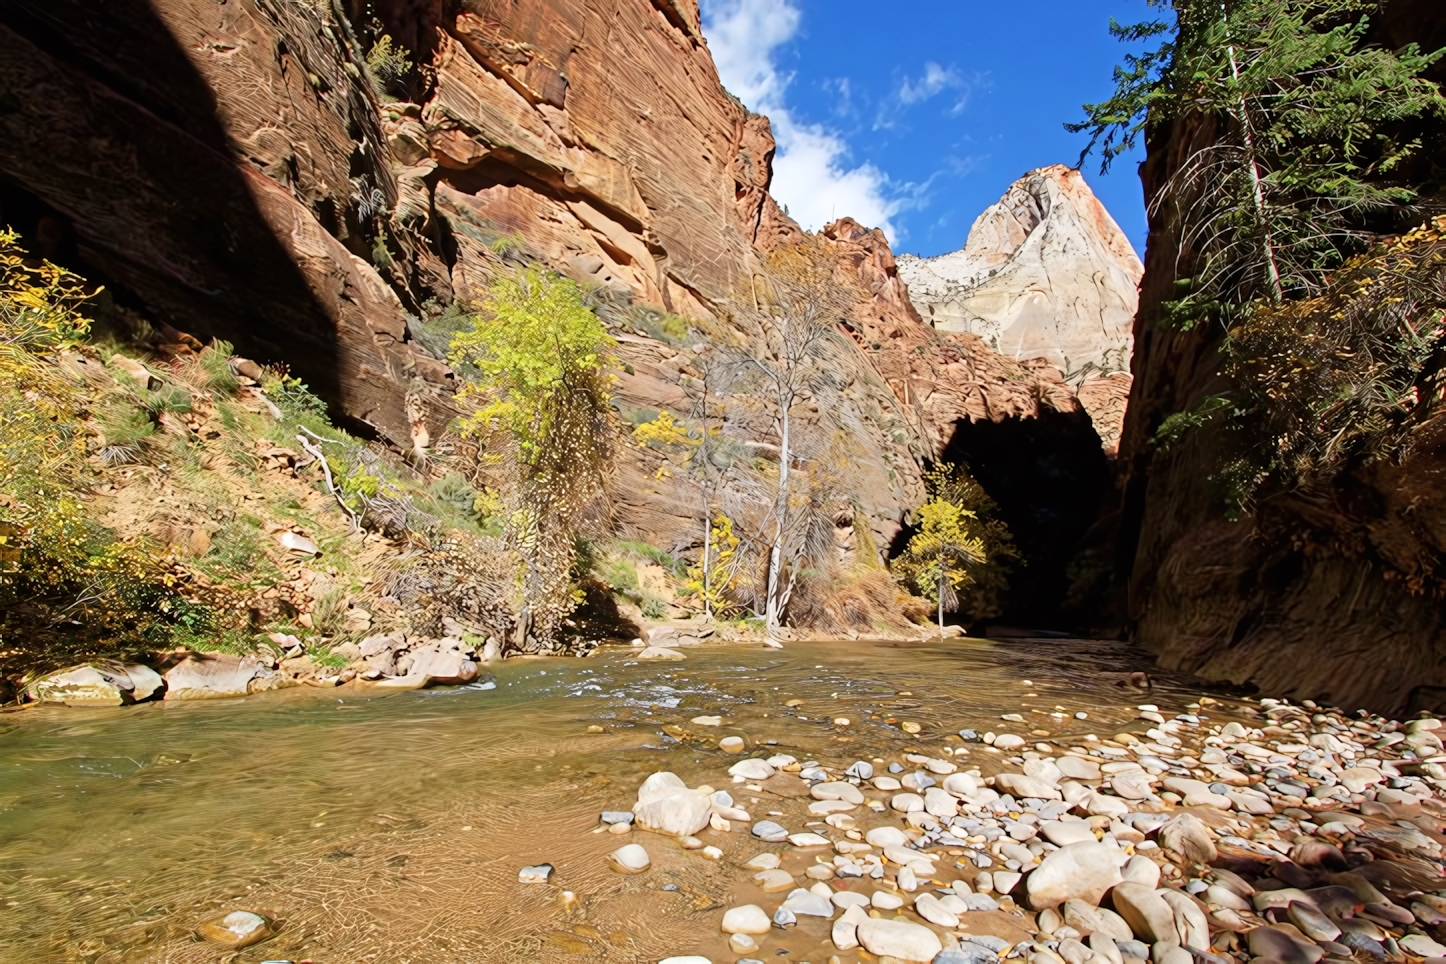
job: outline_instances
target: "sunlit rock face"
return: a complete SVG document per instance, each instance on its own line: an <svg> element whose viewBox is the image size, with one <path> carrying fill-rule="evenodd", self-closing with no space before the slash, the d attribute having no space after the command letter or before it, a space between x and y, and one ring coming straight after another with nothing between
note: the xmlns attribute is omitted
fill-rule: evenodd
<svg viewBox="0 0 1446 964"><path fill-rule="evenodd" d="M1026 173L975 220L963 250L925 259L905 255L898 257L898 269L921 316L939 330L977 334L996 352L1018 359L1044 357L1067 374L1080 371L1090 364L1106 371L1128 370L1139 281L1144 269L1131 244L1076 170L1057 164Z"/></svg>

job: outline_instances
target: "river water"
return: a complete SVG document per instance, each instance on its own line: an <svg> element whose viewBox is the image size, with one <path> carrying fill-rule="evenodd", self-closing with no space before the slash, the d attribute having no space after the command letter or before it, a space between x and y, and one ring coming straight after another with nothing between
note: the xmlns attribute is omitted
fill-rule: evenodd
<svg viewBox="0 0 1446 964"><path fill-rule="evenodd" d="M670 769L689 783L731 788L718 738L736 733L755 747L832 765L911 752L941 755L960 728L1017 732L1055 741L1123 730L1146 700L1177 713L1203 691L1188 681L1157 675L1149 694L1115 685L1126 672L1148 668L1146 658L1119 643L1073 640L950 641L929 643L792 643L783 651L741 646L694 648L683 662L637 661L628 649L603 650L592 658L509 660L473 686L382 694L358 688L285 690L238 700L150 704L116 709L36 708L0 715L0 962L360 962L656 961L672 954L697 953L732 962L717 926L722 906L758 897L740 864L768 847L749 837L746 827L700 835L725 851L724 860L707 861L660 835L594 833L601 809L629 810L645 775ZM240 908L278 919L279 936L237 953L200 942L191 933L197 923ZM792 931L769 959L823 963L829 955L826 923ZM648 873L623 877L608 870L603 856L627 841L644 843L654 862ZM544 861L558 868L550 884L518 884L519 868ZM739 800L759 820L772 803ZM972 761L990 774L989 750L976 748ZM690 723L700 714L724 717L719 728ZM1022 713L1028 723L1002 723L1003 713Z"/></svg>

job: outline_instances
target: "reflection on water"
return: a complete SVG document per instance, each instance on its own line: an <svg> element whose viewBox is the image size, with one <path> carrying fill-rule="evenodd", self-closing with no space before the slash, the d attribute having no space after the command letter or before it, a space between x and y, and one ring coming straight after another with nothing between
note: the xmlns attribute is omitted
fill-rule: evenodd
<svg viewBox="0 0 1446 964"><path fill-rule="evenodd" d="M791 644L784 652L738 647L691 649L685 662L638 662L625 650L604 651L590 660L510 660L485 682L458 688L370 695L366 689L289 690L232 701L152 704L119 709L34 708L0 717L0 961L297 961L492 962L551 960L642 962L689 951L732 961L717 931L717 912L746 875L736 866L761 849L745 832L703 834L727 854L716 864L684 853L669 839L636 832L654 858L649 873L623 878L607 870L602 856L625 841L592 832L601 809L628 809L644 776L662 768L722 787L731 758L715 748L718 738L733 733L824 764L937 747L962 726L1003 731L1000 713L1018 713L1053 737L1115 733L1131 719L1140 696L1114 684L1144 661L1119 644L1072 640L990 642L960 640L930 644ZM191 937L196 922L239 907L281 919L281 936L233 955ZM518 868L546 860L557 867L553 885L519 885ZM1192 692L1184 683L1158 680L1149 700L1179 706ZM699 715L721 715L722 728L690 724ZM899 728L905 720L923 725L916 738Z"/></svg>

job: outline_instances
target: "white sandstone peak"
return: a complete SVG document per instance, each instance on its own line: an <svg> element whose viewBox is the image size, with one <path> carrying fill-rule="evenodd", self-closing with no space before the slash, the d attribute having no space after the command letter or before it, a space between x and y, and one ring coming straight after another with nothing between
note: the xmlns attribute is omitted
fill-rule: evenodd
<svg viewBox="0 0 1446 964"><path fill-rule="evenodd" d="M902 255L897 258L898 271L919 314L939 330L977 334L996 352L1019 359L1043 357L1066 373L1128 371L1133 322L1143 266L1123 232L1089 188L1080 172L1060 164L1029 171L976 219L962 250L930 258Z"/></svg>

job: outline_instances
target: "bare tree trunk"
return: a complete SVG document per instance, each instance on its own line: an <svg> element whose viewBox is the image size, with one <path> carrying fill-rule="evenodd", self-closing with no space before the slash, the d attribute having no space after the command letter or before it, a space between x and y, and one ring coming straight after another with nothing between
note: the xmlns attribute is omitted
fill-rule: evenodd
<svg viewBox="0 0 1446 964"><path fill-rule="evenodd" d="M779 629L782 617L779 588L781 580L784 544L787 525L788 495L790 461L790 429L789 410L791 401L790 392L780 398L781 405L780 422L780 469L778 493L775 505L776 531L771 547L766 596L765 626L767 633L771 635Z"/></svg>
<svg viewBox="0 0 1446 964"><path fill-rule="evenodd" d="M944 602L945 572L942 552L939 559L939 566L940 570L938 590L938 621L940 637L942 640L944 636Z"/></svg>
<svg viewBox="0 0 1446 964"><path fill-rule="evenodd" d="M1249 158L1249 170L1255 210L1262 236L1262 244L1270 280L1273 301L1277 304L1283 300L1283 289L1267 215L1261 176L1256 158L1256 152L1244 95L1240 94L1239 106L1243 137ZM1229 60L1233 78L1238 86L1239 74L1234 44L1228 46Z"/></svg>
<svg viewBox="0 0 1446 964"><path fill-rule="evenodd" d="M707 491L705 487L704 543L702 561L702 578L705 614L708 618L712 619L711 598L710 555L711 541L711 502L707 496ZM704 430L706 434L706 421Z"/></svg>

